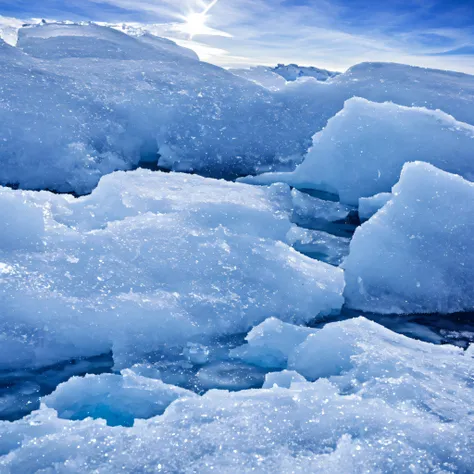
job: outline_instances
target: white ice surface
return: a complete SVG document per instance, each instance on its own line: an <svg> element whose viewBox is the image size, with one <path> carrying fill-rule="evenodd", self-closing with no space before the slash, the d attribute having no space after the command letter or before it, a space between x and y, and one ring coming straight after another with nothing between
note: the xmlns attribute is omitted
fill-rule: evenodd
<svg viewBox="0 0 474 474"><path fill-rule="evenodd" d="M388 192L386 193L380 193L373 196L359 199L358 213L361 221L365 221L369 219L384 206L386 205L388 201L392 198L392 194Z"/></svg>
<svg viewBox="0 0 474 474"><path fill-rule="evenodd" d="M460 174L470 180L474 180L474 126L459 122L452 117L440 111L432 111L427 109L403 107L390 103L379 104L359 98L353 98L345 103L344 109L329 121L326 127L313 137L313 146L309 151L303 162L293 173L273 173L241 180L254 183L285 182L299 188L321 190L337 194L342 202L357 205L360 197L369 197L382 192L389 192L398 179L404 163L417 160L429 162L444 170Z"/></svg>
<svg viewBox="0 0 474 474"><path fill-rule="evenodd" d="M260 338L258 350L265 361L277 349L290 355L290 365L300 371L268 374L265 389L243 391L234 393L216 389L201 397L192 396L181 398L170 405L163 415L147 420L136 420L133 428L109 427L99 420L70 421L58 418L55 411L46 407L21 421L0 424L0 469L11 474L40 471L73 473L94 471L102 473L129 472L223 472L321 472L333 474L371 472L398 473L402 472L425 473L471 472L474 464L473 407L474 394L472 383L474 359L460 349L450 346L438 346L409 339L362 318L327 325L323 330L306 330L297 337L298 329L284 324L266 323L266 342ZM314 382L304 381L302 374L311 379L324 376Z"/></svg>
<svg viewBox="0 0 474 474"><path fill-rule="evenodd" d="M287 244L287 234L293 228L290 221L292 202L290 189L282 184L268 188L251 186L187 175L139 170L134 172L118 172L103 178L98 187L90 196L77 199L45 192L15 191L0 187L0 219L9 231L0 234L0 305L2 309L0 332L6 336L0 347L0 366L4 368L37 366L79 356L88 356L113 350L115 364L122 367L149 352L229 334L242 333L272 315L298 324L341 309L344 280L342 270L299 254Z"/></svg>
<svg viewBox="0 0 474 474"><path fill-rule="evenodd" d="M350 246L350 253L343 264L347 284L345 293L346 303L349 307L379 313L449 313L474 310L473 273L474 255L471 250L474 231L474 184L457 175L447 173L425 163L417 162L405 165L399 182L393 189L393 198L368 221L357 229Z"/></svg>

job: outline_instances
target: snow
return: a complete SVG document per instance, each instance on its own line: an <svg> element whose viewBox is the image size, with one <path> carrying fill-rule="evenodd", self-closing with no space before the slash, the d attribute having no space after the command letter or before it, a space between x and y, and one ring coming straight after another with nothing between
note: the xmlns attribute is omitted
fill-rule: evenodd
<svg viewBox="0 0 474 474"><path fill-rule="evenodd" d="M242 77L261 86L273 91L276 91L284 88L287 82L282 76L274 72L271 67L261 66L255 66L245 69L228 69L233 74Z"/></svg>
<svg viewBox="0 0 474 474"><path fill-rule="evenodd" d="M345 293L346 305L353 308L379 313L450 313L474 310L474 295L472 289L472 269L474 265L474 256L470 250L474 231L473 212L474 184L459 176L442 171L429 164L418 162L405 165L399 182L393 189L393 197L382 209L356 231L350 246L350 253L343 264L347 286Z"/></svg>
<svg viewBox="0 0 474 474"><path fill-rule="evenodd" d="M289 187L276 185L269 188L255 187L193 176L139 170L127 173L120 172L104 177L92 195L78 199L44 192L14 191L0 188L0 216L12 231L0 236L0 275L1 333L9 335L0 350L0 366L4 368L41 366L80 356L85 357L113 351L116 367L125 367L159 348L186 346L190 342L200 343L213 337L242 333L271 315L297 323L304 323L317 317L339 311L343 303L344 278L341 270L298 253L286 243L291 224L292 199Z"/></svg>
<svg viewBox="0 0 474 474"><path fill-rule="evenodd" d="M250 183L286 182L298 188L322 190L336 194L343 203L357 205L360 198L390 191L392 186L397 182L404 163L409 161L424 160L444 170L460 174L470 180L474 180L474 127L457 121L452 117L440 111L433 111L422 108L409 108L390 103L377 104L360 98L353 98L345 103L344 109L328 121L327 127L313 137L313 146L309 151L303 162L294 172L269 174L241 180Z"/></svg>
<svg viewBox="0 0 474 474"><path fill-rule="evenodd" d="M188 51L161 39L144 36L133 37L113 29L92 24L52 24L48 23L19 29L18 48L0 48L0 78L2 102L0 109L0 184L17 186L23 189L49 189L62 192L90 193L102 176L116 170L132 169L141 165L197 172L216 177L225 177L250 174L261 170L292 169L310 145L314 127L303 115L299 120L286 103L265 89L218 67L190 58Z"/></svg>
<svg viewBox="0 0 474 474"><path fill-rule="evenodd" d="M293 64L288 65L280 64L275 67L263 66L255 66L244 69L228 69L234 74L256 83L270 90L275 91L283 90L288 82L292 82L304 78L312 78L321 81L326 81L341 74L313 67L303 67Z"/></svg>
<svg viewBox="0 0 474 474"><path fill-rule="evenodd" d="M161 25L54 22L24 27L17 21L0 16L0 53L0 419L0 437L0 473L228 472L421 473L471 473L474 465L474 335L471 316L474 312L472 236L474 232L474 76L394 64L362 63L342 74L294 65L228 71L200 61L195 52L153 35Z"/></svg>
<svg viewBox="0 0 474 474"><path fill-rule="evenodd" d="M268 345L260 348L263 357L267 346L286 346L296 366L310 378L318 373L325 376L313 382L305 381L301 373L286 371L268 374L265 389L240 391L235 393L215 389L201 397L184 395L170 405L162 415L148 420L135 420L133 428L109 427L99 420L72 421L59 418L55 411L47 407L16 423L0 423L0 467L12 474L43 470L50 472L115 472L119 471L188 472L323 472L327 473L390 472L470 472L473 462L473 388L469 379L474 369L474 359L453 346L438 346L409 339L362 318L327 325L323 330L311 330L296 340L291 326L273 324L275 333L268 328ZM330 355L343 362L343 367L331 363ZM149 388L145 385L136 398L145 397ZM74 398L79 397L66 388L67 384L60 389ZM329 345L332 337L336 337L334 346ZM292 342L286 342L286 333Z"/></svg>
<svg viewBox="0 0 474 474"><path fill-rule="evenodd" d="M295 81L300 78L306 77L310 77L314 78L319 81L326 81L330 79L339 75L340 73L336 72L332 72L324 69L320 69L315 67L311 67L299 66L295 64L283 65L285 64L278 64L276 67L271 69L272 72L281 76L287 81Z"/></svg>

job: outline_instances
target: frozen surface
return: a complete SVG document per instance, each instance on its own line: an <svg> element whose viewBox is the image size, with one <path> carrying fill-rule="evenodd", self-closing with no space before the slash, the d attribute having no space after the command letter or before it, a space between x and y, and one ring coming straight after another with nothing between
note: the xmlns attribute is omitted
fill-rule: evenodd
<svg viewBox="0 0 474 474"><path fill-rule="evenodd" d="M295 81L300 78L305 77L311 77L316 79L319 81L326 81L331 78L338 76L340 73L336 72L332 72L324 69L320 69L315 67L311 67L299 66L295 64L283 65L285 64L278 64L275 68L271 68L271 71L281 76L287 81Z"/></svg>
<svg viewBox="0 0 474 474"><path fill-rule="evenodd" d="M35 366L48 364L74 357L101 354L113 350L115 363L122 368L126 361L135 361L149 352L229 334L242 333L271 315L297 323L304 323L318 316L337 312L343 304L344 277L341 270L299 254L287 244L292 204L290 189L283 185L262 188L186 175L140 170L128 173L119 172L103 178L97 189L89 196L77 199L44 192L13 191L4 187L0 189L0 217L9 229L0 235L0 304L2 308L0 362L2 368Z"/></svg>
<svg viewBox="0 0 474 474"><path fill-rule="evenodd" d="M169 405L175 400L182 397L194 397L193 393L181 388L166 384L159 380L142 377L129 370L125 370L120 374L87 375L83 377L75 377L57 387L55 392L43 399L46 406L56 410L59 417L72 420L82 420L86 418L105 419L110 426L132 426L135 419L147 419L162 414Z"/></svg>
<svg viewBox="0 0 474 474"><path fill-rule="evenodd" d="M375 195L371 197L364 198L360 198L359 201L358 213L361 221L365 221L369 219L380 209L387 204L387 203L392 197L392 193L386 192L388 193L380 193Z"/></svg>
<svg viewBox="0 0 474 474"><path fill-rule="evenodd" d="M339 265L349 252L350 238L346 237L336 236L324 231L317 230L305 229L296 226L291 229L287 235L288 240L296 250L304 254L334 265Z"/></svg>
<svg viewBox="0 0 474 474"><path fill-rule="evenodd" d="M70 421L58 418L56 412L45 407L20 422L0 424L1 469L12 474L43 470L50 472L116 472L120 470L128 472L322 472L327 473L394 472L471 472L473 464L473 382L474 358L460 349L450 346L438 346L407 339L363 318L328 325L324 329L301 332L289 325L266 324L266 341L259 339L260 353L263 357L277 348L289 354L296 371L268 374L265 389L232 393L214 390L201 397L192 396L181 398L170 405L163 415L149 420L136 420L132 428L109 427L99 420ZM302 373L311 379L322 376L314 382L304 381Z"/></svg>
<svg viewBox="0 0 474 474"><path fill-rule="evenodd" d="M474 231L473 212L474 184L457 175L450 174L425 163L416 162L405 165L399 182L393 189L393 198L376 214L356 231L350 247L350 253L343 265L347 284L345 293L346 305L353 308L379 313L450 313L474 310L473 275L474 255L471 250Z"/></svg>
<svg viewBox="0 0 474 474"><path fill-rule="evenodd" d="M138 29L126 28L127 34L115 29L91 24L53 24L36 25L19 29L18 49L0 46L0 79L1 89L0 126L0 184L29 189L50 189L61 192L90 193L102 176L116 170L134 169L139 166L197 172L212 177L233 177L270 171L293 171L311 145L311 137L325 126L328 120L343 108L345 100L358 95L377 102L389 100L399 104L438 108L464 122L474 123L472 104L474 85L472 76L387 64L361 64L325 83L308 77L283 85L282 77L265 68L253 69L256 79L250 81L215 66L198 61L193 52Z"/></svg>
<svg viewBox="0 0 474 474"><path fill-rule="evenodd" d="M315 126L304 115L298 118L295 107L261 87L220 68L189 57L189 51L149 35L131 36L116 30L91 24L44 24L19 29L18 49L0 46L0 71L1 97L0 118L0 184L32 189L51 189L63 192L88 193L95 187L101 176L119 169L130 169L138 166L170 168L220 177L234 176L278 168L292 169L310 145Z"/></svg>
<svg viewBox="0 0 474 474"><path fill-rule="evenodd" d="M313 146L306 156L303 163L292 173L278 173L260 176L243 180L249 182L286 182L299 188L324 190L339 195L341 202L357 205L360 197L368 197L383 192L389 192L398 179L403 166L407 161L423 160L447 171L460 174L470 180L474 179L474 127L457 121L450 116L440 111L433 111L422 108L408 108L389 103L378 104L359 98L353 98L345 103L344 109L329 121L326 127L313 137Z"/></svg>
<svg viewBox="0 0 474 474"><path fill-rule="evenodd" d="M474 99L474 76L455 72L422 68L393 63L362 63L352 67L346 72L326 82L307 79L294 82L279 93L290 103L299 104L299 113L305 115L316 108L318 115L312 118L315 132L323 128L329 119L342 109L345 101L354 97L361 97L377 103L390 102L409 107L423 107L433 110L439 109L452 116L459 121L474 125L474 111L471 105Z"/></svg>
<svg viewBox="0 0 474 474"><path fill-rule="evenodd" d="M272 67L260 66L256 66L245 69L229 69L229 71L236 75L244 78L248 80L266 88L270 90L275 91L279 90L285 87L287 81L279 74L273 71Z"/></svg>

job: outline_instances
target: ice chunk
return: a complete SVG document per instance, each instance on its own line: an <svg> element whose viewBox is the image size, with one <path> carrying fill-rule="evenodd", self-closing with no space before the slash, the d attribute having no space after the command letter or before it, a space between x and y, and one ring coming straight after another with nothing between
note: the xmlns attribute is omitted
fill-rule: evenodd
<svg viewBox="0 0 474 474"><path fill-rule="evenodd" d="M293 188L292 193L293 206L294 210L293 215L293 220L295 223L304 227L313 227L316 222L323 223L330 223L346 219L352 210L350 208L339 203L321 199L299 191Z"/></svg>
<svg viewBox="0 0 474 474"><path fill-rule="evenodd" d="M294 371L282 370L284 371L270 373L266 375L265 380L263 387L264 389L268 389L272 388L276 386L283 388L291 388L292 384L306 381L306 379L298 373Z"/></svg>
<svg viewBox="0 0 474 474"><path fill-rule="evenodd" d="M359 198L359 206L358 211L359 217L361 221L365 221L369 219L380 209L392 198L392 193L380 193L371 197L363 198Z"/></svg>
<svg viewBox="0 0 474 474"><path fill-rule="evenodd" d="M294 348L306 340L307 337L314 332L311 328L300 327L285 323L276 318L269 318L249 333L246 339L248 344L237 348L230 352L231 356L242 360L247 363L257 365L264 368L270 369L285 368L288 363L288 357L293 352Z"/></svg>
<svg viewBox="0 0 474 474"><path fill-rule="evenodd" d="M164 472L322 472L326 473L395 472L470 472L474 464L472 427L474 394L471 377L474 361L460 349L449 346L437 346L408 339L361 318L340 322L317 332L319 339L309 336L315 346L310 353L301 353L300 358L308 356L316 367L320 360L317 347L328 336L338 333L351 355L344 374L335 366L332 377L311 383L294 373L270 374L267 380L276 382L264 390L248 390L235 393L215 389L202 397L186 397L173 402L162 416L147 420L136 420L132 428L108 427L99 420L74 421L59 419L54 411L46 407L23 420L13 423L0 423L0 452L6 453L0 460L0 468L12 474L50 470L143 472L151 469ZM280 327L274 337L283 342L287 330ZM327 342L321 349L322 359L330 349ZM342 346L338 344L332 349L336 357Z"/></svg>
<svg viewBox="0 0 474 474"><path fill-rule="evenodd" d="M336 236L323 231L305 229L295 226L287 234L288 242L298 251L313 258L323 261L332 265L339 265L349 253L350 238Z"/></svg>
<svg viewBox="0 0 474 474"><path fill-rule="evenodd" d="M162 414L169 405L175 400L182 397L192 397L197 395L184 389L166 384L158 380L142 377L129 370L124 370L121 375L112 374L94 375L87 375L83 377L75 377L62 384L50 395L43 399L45 405L56 410L59 417L72 420L82 420L86 418L105 419L109 426L133 426L135 419L147 419Z"/></svg>
<svg viewBox="0 0 474 474"><path fill-rule="evenodd" d="M405 165L399 182L393 189L393 197L379 212L357 230L351 243L349 255L343 263L347 285L345 294L348 307L381 313L449 313L472 310L474 306L474 294L472 290L472 269L474 265L474 255L470 250L474 231L473 214L474 184L458 176L440 170L429 164L417 162Z"/></svg>
<svg viewBox="0 0 474 474"><path fill-rule="evenodd" d="M383 192L389 192L398 179L404 163L409 161L424 160L444 170L459 174L470 180L474 180L474 161L473 157L474 127L457 121L450 116L440 111L432 111L422 108L408 108L389 103L378 104L359 98L353 98L345 103L344 109L329 121L324 130L314 136L312 149L308 152L303 163L292 173L274 173L244 180L248 182L264 183L281 181L302 189L315 189L334 193L340 197L341 202L357 206L360 197L367 197Z"/></svg>
<svg viewBox="0 0 474 474"><path fill-rule="evenodd" d="M245 332L271 315L296 323L304 323L318 316L339 311L343 303L344 278L342 270L299 254L285 242L290 227L291 199L289 188L279 185L268 188L256 187L187 175L140 170L129 173L119 172L105 177L90 196L77 199L44 192L4 191L9 204L2 212L13 225L18 221L22 234L18 240L6 236L7 245L1 249L0 298L2 313L0 332L7 335L6 348L16 347L13 355L10 350L0 350L0 367L45 365L73 357L97 355L113 350L115 362L119 368L138 361L149 352L187 346L189 342L203 344L214 337ZM17 215L11 217L9 209L18 210Z"/></svg>

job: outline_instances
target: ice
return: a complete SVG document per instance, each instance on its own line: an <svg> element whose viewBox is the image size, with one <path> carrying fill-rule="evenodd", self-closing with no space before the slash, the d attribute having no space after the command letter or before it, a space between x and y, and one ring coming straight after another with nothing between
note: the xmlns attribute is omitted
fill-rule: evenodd
<svg viewBox="0 0 474 474"><path fill-rule="evenodd" d="M294 210L293 215L293 222L304 227L312 227L315 225L323 225L327 223L331 223L344 220L348 217L352 209L339 203L321 199L299 191L293 188L292 193L293 206Z"/></svg>
<svg viewBox="0 0 474 474"><path fill-rule="evenodd" d="M245 69L229 69L229 71L238 76L242 77L263 87L270 90L275 91L279 90L285 87L287 81L280 75L274 72L272 68L264 66L256 66Z"/></svg>
<svg viewBox="0 0 474 474"><path fill-rule="evenodd" d="M470 105L474 99L474 76L450 71L423 68L393 63L373 63L368 62L354 65L345 73L325 82L307 79L293 82L279 93L290 102L299 103L300 113L305 114L316 107L319 115L313 118L314 132L321 130L326 124L328 120L343 108L344 102L354 97L361 97L377 103L392 102L399 105L410 107L423 107L433 110L439 109L452 116L459 121L474 125L474 111Z"/></svg>
<svg viewBox="0 0 474 474"><path fill-rule="evenodd" d="M281 181L299 188L321 190L337 194L343 203L357 205L360 197L369 197L382 192L389 192L398 179L404 163L417 160L423 160L447 171L460 174L470 180L474 180L474 162L473 157L474 127L457 121L445 113L422 108L404 107L389 103L375 103L359 98L353 98L345 103L344 109L329 121L326 127L313 137L313 146L307 154L303 163L292 173L276 173L242 180L246 182L267 183Z"/></svg>
<svg viewBox="0 0 474 474"><path fill-rule="evenodd" d="M142 166L154 169L158 166L181 171L193 171L216 177L231 177L275 169L292 169L310 145L315 126L304 117L298 118L295 107L263 88L220 68L189 57L189 52L158 38L143 35L134 37L113 29L91 24L40 24L19 30L18 48L0 47L0 77L2 104L0 111L0 184L11 185L25 189L49 189L62 192L89 193L103 175L116 170L126 170Z"/></svg>
<svg viewBox="0 0 474 474"><path fill-rule="evenodd" d="M472 216L473 210L474 184L459 176L442 171L427 163L416 162L405 165L399 182L393 189L393 197L382 209L356 231L350 246L350 253L343 264L347 284L345 293L346 305L353 308L379 313L450 313L474 310L474 295L472 289L472 269L474 265L474 256L470 250L474 231Z"/></svg>
<svg viewBox="0 0 474 474"><path fill-rule="evenodd" d="M91 195L82 198L1 188L0 218L12 228L13 234L1 235L0 266L0 303L2 307L0 330L7 337L0 347L0 368L40 366L80 356L85 357L112 351L117 368L140 361L145 354L159 350L165 353L173 347L188 347L188 343L204 344L214 337L242 333L272 315L296 323L304 323L317 317L339 311L343 303L344 278L341 270L298 253L288 245L287 236L292 227L290 220L292 205L290 189L284 185L257 187L187 175L140 170L133 172L118 172L103 178L98 187Z"/></svg>
<svg viewBox="0 0 474 474"><path fill-rule="evenodd" d="M324 69L320 69L315 67L309 67L299 66L295 64L283 65L285 64L278 64L277 67L271 69L271 71L281 76L287 81L295 81L300 78L305 77L310 77L314 78L319 81L327 81L327 80L337 76L341 73L337 72L332 72Z"/></svg>
<svg viewBox="0 0 474 474"><path fill-rule="evenodd" d="M293 384L301 382L305 382L306 380L303 376L294 371L282 370L284 371L270 373L266 375L264 384L262 388L266 389L270 389L276 386L278 387L290 389Z"/></svg>
<svg viewBox="0 0 474 474"><path fill-rule="evenodd" d="M392 194L387 192L388 193L380 193L375 195L371 197L361 198L359 200L358 214L361 221L365 221L369 219L380 209L392 198Z"/></svg>
<svg viewBox="0 0 474 474"><path fill-rule="evenodd" d="M102 419L106 420L109 426L133 426L135 419L147 419L162 414L169 405L175 400L182 397L194 397L194 393L181 388L166 384L158 380L142 377L129 370L125 370L120 374L87 375L83 377L74 377L62 384L50 395L43 398L43 402L47 407L56 409L59 417L72 420L82 420L86 418Z"/></svg>
<svg viewBox="0 0 474 474"><path fill-rule="evenodd" d="M298 251L313 258L323 261L332 265L340 265L344 259L349 253L350 238L337 236L331 234L326 232L317 230L305 229L296 226L291 229L287 235L288 242Z"/></svg>
<svg viewBox="0 0 474 474"><path fill-rule="evenodd" d="M288 65L280 64L275 67L261 66L255 66L244 69L230 69L231 73L256 83L270 90L274 91L283 90L288 82L292 82L302 78L312 78L321 81L326 81L331 78L336 77L339 73L313 67L303 67L293 64Z"/></svg>
<svg viewBox="0 0 474 474"><path fill-rule="evenodd" d="M198 61L193 53L169 41L131 27L123 31L93 24L44 23L19 29L18 49L0 46L0 78L2 102L0 109L0 184L29 189L49 189L60 192L89 193L103 175L119 170L134 169L141 166L153 169L160 167L180 171L197 172L206 176L231 178L270 171L293 171L311 145L311 137L325 126L328 120L343 108L345 100L358 95L379 102L390 100L399 104L424 106L431 109L440 109L467 123L474 123L471 105L474 87L472 76L387 64L362 64L326 82L305 78L281 86L273 85L257 78L252 82L218 67ZM281 83L282 77L260 67L255 74Z"/></svg>
<svg viewBox="0 0 474 474"><path fill-rule="evenodd" d="M305 381L300 373L287 371L267 375L266 389L232 392L213 390L201 397L185 396L173 402L162 415L148 420L136 420L133 427L109 427L99 420L70 421L59 418L55 411L46 407L21 421L0 424L0 469L12 474L28 472L118 472L298 472L352 473L369 472L470 472L473 464L473 394L472 378L474 359L461 349L450 346L438 346L409 339L362 318L327 325L323 330L311 330L305 337L294 339L295 329L283 323L265 323L269 348L273 338L292 352L299 369L312 376L315 370L327 376L313 382ZM327 363L331 353L336 360L342 357L343 367ZM333 348L329 343L331 337L337 337ZM259 349L265 354L265 344Z"/></svg>

